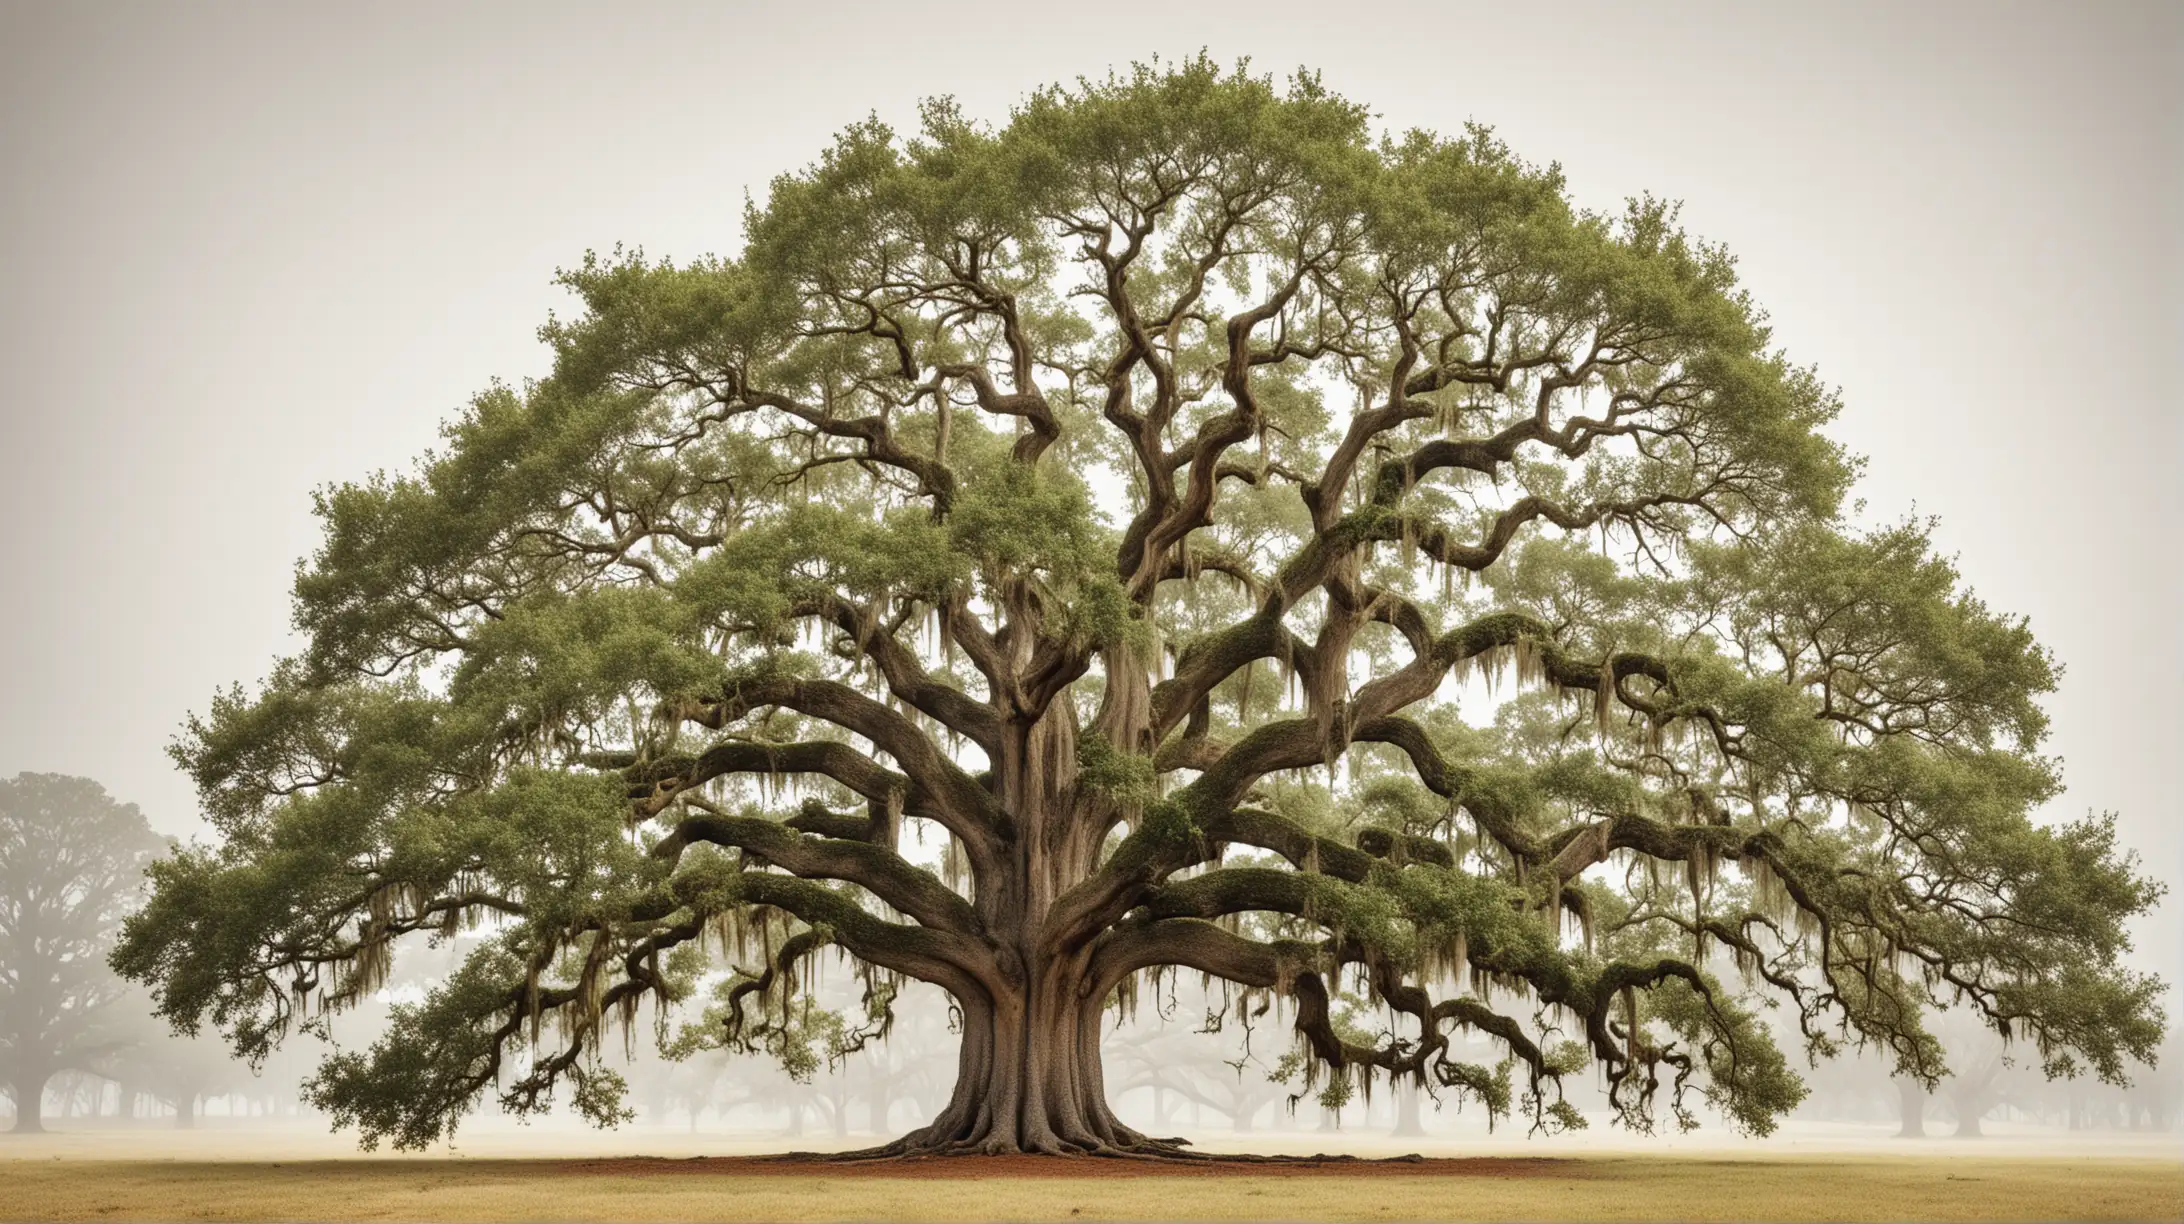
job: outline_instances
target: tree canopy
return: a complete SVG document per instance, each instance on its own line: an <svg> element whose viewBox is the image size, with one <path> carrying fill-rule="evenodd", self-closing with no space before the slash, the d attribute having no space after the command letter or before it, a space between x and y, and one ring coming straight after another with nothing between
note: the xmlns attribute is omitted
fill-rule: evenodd
<svg viewBox="0 0 2184 1224"><path fill-rule="evenodd" d="M2036 823L2060 780L2040 748L2058 667L2021 620L1985 607L1915 523L1860 531L1844 511L1858 464L1825 434L1835 395L1781 352L1723 250L1687 235L1661 200L1594 214L1483 129L1376 136L1367 111L1304 74L1285 85L1199 60L1036 92L997 127L929 101L912 136L866 121L746 209L738 254L675 264L619 251L562 273L581 311L546 323L550 375L482 392L417 468L323 491L324 543L294 588L306 650L191 720L176 750L220 836L166 860L116 959L185 1028L209 1021L260 1056L305 1016L372 992L402 936L486 923L494 936L373 1047L331 1056L309 1091L369 1143L430 1144L489 1092L519 1113L566 1093L591 1118L621 1117L618 1077L597 1057L613 1033L698 994L717 956L737 971L714 1005L726 1039L764 1044L827 949L853 959L879 1012L902 977L939 984L963 1013L954 1100L892 1149L1176 1153L1114 1119L1101 1087L1100 1017L1149 973L1203 973L1245 1015L1278 1008L1310 1075L1363 1087L1395 1075L1554 1127L1583 1124L1560 1085L1591 1068L1624 1125L1691 1124L1700 1098L1736 1127L1764 1133L1804 1092L1758 1010L1789 1007L1810 1056L1877 1043L1914 1077L1945 1070L1921 1015L1960 1000L2051 1067L2118 1078L2159 1043L2158 982L2125 968L2126 922L2158 897L2105 818ZM1377 1036L1337 1015L1345 991L1386 1012ZM1459 1032L1493 1039L1499 1066L1451 1058Z"/></svg>
<svg viewBox="0 0 2184 1224"><path fill-rule="evenodd" d="M61 1071L97 1071L135 1038L141 1015L119 1005L134 991L105 964L124 917L143 900L144 868L169 849L135 805L119 803L91 779L24 772L0 784L0 1077L14 1102L17 1131L42 1130L41 1096L48 1081Z"/></svg>

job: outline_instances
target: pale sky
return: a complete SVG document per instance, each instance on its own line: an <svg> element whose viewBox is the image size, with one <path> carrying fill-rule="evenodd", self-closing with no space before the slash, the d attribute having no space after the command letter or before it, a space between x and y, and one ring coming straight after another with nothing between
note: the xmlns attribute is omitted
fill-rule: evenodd
<svg viewBox="0 0 2184 1224"><path fill-rule="evenodd" d="M2049 707L2070 787L2051 816L2113 809L2156 875L2184 880L2175 761L2184 751L2180 521L2184 434L2171 369L2184 339L2184 7L2169 4L1475 5L1108 4L1089 11L1022 4L573 6L24 4L0 1L0 566L9 579L0 642L0 777L31 769L92 775L173 833L199 830L191 790L162 754L187 712L291 649L287 591L295 563L315 545L311 489L409 463L478 387L545 372L534 329L558 303L551 272L618 242L681 258L734 247L744 194L813 159L834 132L871 112L908 127L919 97L945 92L992 121L1036 85L1199 50L1282 74L1306 64L1396 128L1487 122L1528 160L1562 163L1579 203L1603 209L1641 191L1683 200L1686 225L1733 250L1780 343L1844 393L1838 437L1871 460L1861 489L1873 521L1931 513L1974 588L1996 608L2025 614L2068 669ZM2175 900L2141 929L2140 963L2179 979Z"/></svg>

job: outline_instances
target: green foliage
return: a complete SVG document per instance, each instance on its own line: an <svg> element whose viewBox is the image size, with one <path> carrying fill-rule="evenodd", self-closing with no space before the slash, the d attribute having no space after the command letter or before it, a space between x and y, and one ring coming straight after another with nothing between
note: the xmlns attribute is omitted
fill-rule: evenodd
<svg viewBox="0 0 2184 1224"><path fill-rule="evenodd" d="M1703 991L1681 978L1670 980L1648 995L1648 1008L1670 1029L1698 1051L1708 1072L1703 1095L1739 1130L1761 1137L1772 1133L1778 1118L1788 1114L1808 1093L1803 1083L1789 1068L1783 1056L1756 1017L1721 996L1721 984L1708 980Z"/></svg>
<svg viewBox="0 0 2184 1224"><path fill-rule="evenodd" d="M1477 1099L1485 1108L1491 1130L1495 1120L1509 1115L1514 1097L1512 1077L1515 1061L1513 1057L1504 1059L1490 1069L1477 1064L1454 1062L1442 1064L1442 1074L1446 1087L1456 1090L1460 1097L1467 1095Z"/></svg>
<svg viewBox="0 0 2184 1224"><path fill-rule="evenodd" d="M2061 779L2041 748L2058 667L2023 621L1987 608L1916 522L1860 532L1841 513L1858 463L1825 435L1836 397L1780 351L1725 251L1686 233L1662 200L1595 215L1486 131L1374 133L1368 111L1304 74L1286 85L1198 58L1036 92L997 126L931 101L913 134L861 122L749 207L739 256L678 265L619 250L562 273L579 311L548 322L549 376L480 393L418 467L321 491L322 546L297 575L296 618L309 643L256 690L219 693L175 745L220 838L162 861L114 960L185 1030L209 1022L258 1059L307 1016L376 992L399 945L485 926L492 938L369 1051L337 1053L312 1091L369 1142L434 1143L512 1062L503 1107L542 1109L560 1084L595 1121L622 1116L598 1050L644 1004L681 1004L729 957L711 1013L676 1041L742 1043L803 1072L887 1026L800 1005L799 964L820 948L991 1001L1164 935L1174 957L1262 993L1370 998L1401 1024L1365 1027L1363 1003L1312 1022L1294 1066L1336 1104L1378 1072L1422 1078L1548 1129L1584 1124L1561 1082L1598 1065L1623 1123L1649 1129L1661 1086L1680 1125L1691 1085L1734 1126L1763 1134L1803 1090L1756 1014L1786 1002L1809 1054L1874 1043L1922 1078L1945 1069L1921 1015L1959 1003L2036 1048L2048 1068L2122 1079L2160 1043L2162 983L2124 968L2129 923L2161 898L2107 818L2039 820ZM1506 1050L1498 1069L1451 1056L1458 1030Z"/></svg>
<svg viewBox="0 0 2184 1224"><path fill-rule="evenodd" d="M494 1035L512 1012L507 993L510 984L523 978L522 962L504 946L492 946L473 954L450 980L438 986L421 1004L396 1006L390 1011L388 1027L367 1053L343 1050L331 1054L304 1087L306 1099L332 1116L336 1127L356 1126L367 1150L388 1139L400 1150L418 1150L452 1137L456 1122L497 1075L503 1056Z"/></svg>
<svg viewBox="0 0 2184 1224"><path fill-rule="evenodd" d="M1155 795L1155 771L1150 759L1118 751L1102 737L1092 736L1080 740L1077 748L1078 784L1081 789L1104 795L1124 810L1142 811Z"/></svg>

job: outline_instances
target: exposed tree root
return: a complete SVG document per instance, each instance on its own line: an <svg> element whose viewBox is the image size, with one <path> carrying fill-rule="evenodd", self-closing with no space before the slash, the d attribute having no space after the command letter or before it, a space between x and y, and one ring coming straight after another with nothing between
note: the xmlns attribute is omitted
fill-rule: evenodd
<svg viewBox="0 0 2184 1224"><path fill-rule="evenodd" d="M1203 1152L1192 1149L1184 1139L1145 1140L1133 1143L1090 1146L1060 1141L1025 1144L994 1137L973 1141L953 1141L934 1144L910 1143L907 1136L884 1145L841 1152L794 1151L755 1158L766 1162L827 1164L905 1162L970 1156L1091 1158L1142 1161L1156 1163L1181 1162L1310 1166L1326 1164L1420 1163L1425 1157L1417 1153L1381 1158L1363 1158L1349 1154L1301 1155Z"/></svg>

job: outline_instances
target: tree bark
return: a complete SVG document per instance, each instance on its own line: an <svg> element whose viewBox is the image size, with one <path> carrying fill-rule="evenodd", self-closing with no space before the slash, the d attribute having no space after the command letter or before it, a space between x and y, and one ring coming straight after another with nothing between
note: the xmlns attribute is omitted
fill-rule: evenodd
<svg viewBox="0 0 2184 1224"><path fill-rule="evenodd" d="M999 804L1017 820L1018 833L1005 851L1013 860L1000 878L979 882L975 904L988 936L998 945L1000 974L972 985L951 988L963 1017L957 1080L948 1103L932 1122L874 1153L945 1151L1066 1154L1117 1150L1174 1151L1176 1143L1150 1139L1117 1120L1107 1105L1099 1041L1106 994L1092 983L1089 939L1072 944L1048 922L1055 901L1094 870L1102 832L1096 813L1113 810L1106 797L1081 793L1077 784L1078 725L1072 704L1056 700L1036 719L1013 719L1002 731L996 774ZM1139 710L1088 732L1137 746L1145 714Z"/></svg>
<svg viewBox="0 0 2184 1224"><path fill-rule="evenodd" d="M868 1154L948 1152L1069 1154L1112 1150L1173 1151L1175 1142L1151 1139L1117 1120L1107 1105L1098 1040L1103 999L1079 997L1067 974L1054 974L1021 997L958 999L963 1018L957 1080L948 1102L930 1124Z"/></svg>

